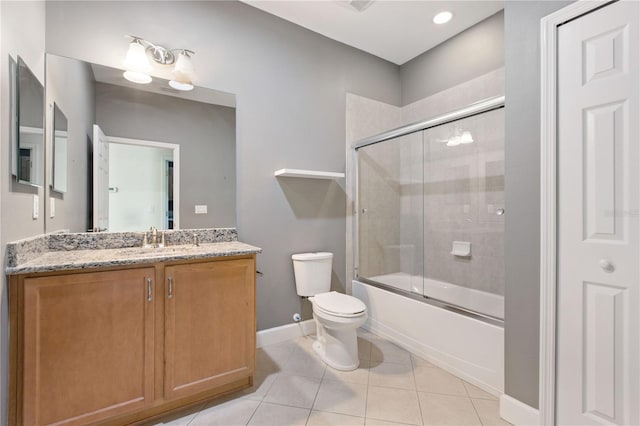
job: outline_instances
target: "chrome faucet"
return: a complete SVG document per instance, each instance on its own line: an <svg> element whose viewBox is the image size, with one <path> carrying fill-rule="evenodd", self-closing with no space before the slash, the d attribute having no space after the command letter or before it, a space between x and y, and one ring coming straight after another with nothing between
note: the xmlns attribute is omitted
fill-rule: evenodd
<svg viewBox="0 0 640 426"><path fill-rule="evenodd" d="M165 246L165 237L164 232L160 232L161 238L159 242L158 237L159 232L154 226L150 226L149 233L145 232L143 240L143 247L147 247L156 248ZM150 240L149 238L150 235Z"/></svg>
<svg viewBox="0 0 640 426"><path fill-rule="evenodd" d="M150 227L151 237L151 243L152 247L156 248L158 247L157 234L157 229L153 226Z"/></svg>

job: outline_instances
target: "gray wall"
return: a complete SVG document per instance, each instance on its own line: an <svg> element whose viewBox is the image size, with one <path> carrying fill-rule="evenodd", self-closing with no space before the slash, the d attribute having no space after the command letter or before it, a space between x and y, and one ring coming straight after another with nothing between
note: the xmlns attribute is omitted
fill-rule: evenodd
<svg viewBox="0 0 640 426"><path fill-rule="evenodd" d="M235 109L221 106L192 101L104 83L96 83L96 122L108 136L112 136L180 144L180 228L234 227L236 223L236 171L235 140L236 134ZM195 204L208 204L208 214L194 214Z"/></svg>
<svg viewBox="0 0 640 426"><path fill-rule="evenodd" d="M93 72L88 64L52 55L47 55L47 83L46 87L47 105L56 103L67 119L68 131L67 157L68 161L67 174L67 193L56 193L47 188L47 193L55 199L55 218L46 217L46 233L67 229L72 232L85 232L89 227L90 194L89 177L91 172L88 161L91 150L90 142L95 120L95 96ZM52 111L50 106L47 110L47 134L51 135ZM51 163L46 162L47 178L51 175ZM51 141L47 140L47 153L53 153Z"/></svg>
<svg viewBox="0 0 640 426"><path fill-rule="evenodd" d="M402 105L406 105L456 85L467 81L503 66L504 62L504 13L500 11L461 33L442 43L401 66L400 70L402 89Z"/></svg>
<svg viewBox="0 0 640 426"><path fill-rule="evenodd" d="M10 54L15 59L18 55L23 58L40 82L44 83L45 13L45 5L41 2L14 2L0 1L0 187L0 253L4 270L6 242L42 233L44 228L42 199L44 192L42 188L35 188L17 184L11 178L10 142L8 121L9 113L9 93L8 58ZM0 423L6 424L7 414L8 328L8 304L5 275L1 273L0 301L0 369ZM40 194L40 210L39 219L33 220L31 215L33 194Z"/></svg>
<svg viewBox="0 0 640 426"><path fill-rule="evenodd" d="M180 8L171 2L47 2L47 52L120 68L127 49L123 34L137 34L157 43L165 43L171 47L187 47L195 51L196 84L202 86L237 94L237 222L240 239L265 249L258 257L258 268L266 275L258 280L258 328L263 329L291 322L292 313L302 310L295 288L290 254L299 252L324 250L334 252L334 287L344 288L345 252L345 196L342 184L286 178L276 179L272 172L284 167L336 171L345 171L344 141L346 91L398 105L400 101L400 80L397 66L309 31L239 2L180 2Z"/></svg>
<svg viewBox="0 0 640 426"><path fill-rule="evenodd" d="M506 207L505 226L506 303L505 308L505 393L533 407L538 407L539 335L539 300L540 282L539 271L540 229L540 160L540 54L539 35L540 19L570 3L554 1L507 1L505 5L506 130L505 164L505 203Z"/></svg>

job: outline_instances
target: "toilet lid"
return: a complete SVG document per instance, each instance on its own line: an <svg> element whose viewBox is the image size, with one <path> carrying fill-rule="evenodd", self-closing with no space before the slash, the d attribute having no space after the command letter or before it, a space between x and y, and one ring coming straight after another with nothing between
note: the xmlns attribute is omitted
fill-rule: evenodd
<svg viewBox="0 0 640 426"><path fill-rule="evenodd" d="M352 296L332 291L314 296L314 303L323 310L330 313L334 313L338 315L351 315L360 313L366 311L366 305L360 300Z"/></svg>

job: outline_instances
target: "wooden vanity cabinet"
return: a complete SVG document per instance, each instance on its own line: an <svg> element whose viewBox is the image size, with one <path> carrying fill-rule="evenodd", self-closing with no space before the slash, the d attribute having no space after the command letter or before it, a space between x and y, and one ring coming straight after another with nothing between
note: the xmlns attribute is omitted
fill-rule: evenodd
<svg viewBox="0 0 640 426"><path fill-rule="evenodd" d="M255 321L254 288L255 265L250 259L229 262L214 262L168 266L164 269L167 294L167 301L165 305L165 377L164 381L165 397L171 399L196 393L234 381L252 374L255 356Z"/></svg>
<svg viewBox="0 0 640 426"><path fill-rule="evenodd" d="M133 266L119 269L16 275L10 277L10 376L9 421L11 425L39 425L130 424L251 385L255 358L255 255L240 256Z"/></svg>

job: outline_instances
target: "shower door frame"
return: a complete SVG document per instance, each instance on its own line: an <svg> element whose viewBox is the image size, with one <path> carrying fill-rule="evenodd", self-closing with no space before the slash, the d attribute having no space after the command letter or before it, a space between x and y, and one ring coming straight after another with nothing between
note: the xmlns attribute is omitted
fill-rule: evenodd
<svg viewBox="0 0 640 426"><path fill-rule="evenodd" d="M466 106L423 121L413 123L356 141L352 146L353 173L355 177L353 181L354 206L353 223L353 257L354 279L370 284L375 285L375 281L359 277L359 239L360 235L359 222L360 213L359 198L359 178L358 149L365 147L439 126L484 113L504 108L505 104L505 95L488 98ZM448 310L454 311L463 315L473 317L492 324L502 326L505 321L466 309L443 301L385 286L384 289L404 295L414 299L418 299Z"/></svg>

